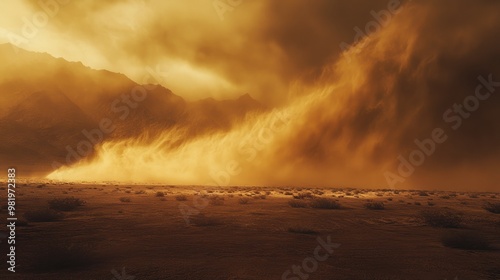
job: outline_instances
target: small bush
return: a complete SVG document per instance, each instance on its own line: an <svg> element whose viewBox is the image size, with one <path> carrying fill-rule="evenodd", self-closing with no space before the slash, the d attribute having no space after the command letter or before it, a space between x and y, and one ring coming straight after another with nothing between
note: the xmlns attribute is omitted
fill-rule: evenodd
<svg viewBox="0 0 500 280"><path fill-rule="evenodd" d="M295 200L290 200L288 203L291 207L296 208L305 208L307 207L307 203L303 201Z"/></svg>
<svg viewBox="0 0 500 280"><path fill-rule="evenodd" d="M40 209L42 210L29 211L24 214L25 219L30 222L52 222L57 221L62 219L64 215L52 209Z"/></svg>
<svg viewBox="0 0 500 280"><path fill-rule="evenodd" d="M431 209L427 210L421 211L421 215L425 222L429 225L433 227L456 228L460 227L462 223L462 215L456 212L446 209Z"/></svg>
<svg viewBox="0 0 500 280"><path fill-rule="evenodd" d="M318 234L318 232L313 230L312 229L300 226L296 226L298 227L290 227L288 228L288 232L292 233L305 234Z"/></svg>
<svg viewBox="0 0 500 280"><path fill-rule="evenodd" d="M143 190L139 190L134 192L136 194L145 194L147 193Z"/></svg>
<svg viewBox="0 0 500 280"><path fill-rule="evenodd" d="M175 198L177 201L186 201L187 199L186 195L180 194L181 195L176 195Z"/></svg>
<svg viewBox="0 0 500 280"><path fill-rule="evenodd" d="M164 197L165 196L164 192L159 191L157 192L156 193L156 197Z"/></svg>
<svg viewBox="0 0 500 280"><path fill-rule="evenodd" d="M325 193L323 191L317 190L313 192L315 193L313 194L320 196L321 196Z"/></svg>
<svg viewBox="0 0 500 280"><path fill-rule="evenodd" d="M452 231L454 232L449 232L445 234L442 238L442 244L446 247L467 250L487 250L491 249L491 245L489 241L483 236L477 232L469 231Z"/></svg>
<svg viewBox="0 0 500 280"><path fill-rule="evenodd" d="M128 197L121 197L118 199L122 202L128 202L126 203L131 202L131 199Z"/></svg>
<svg viewBox="0 0 500 280"><path fill-rule="evenodd" d="M385 210L385 206L383 202L371 202L364 204L364 206L366 209L373 210Z"/></svg>
<svg viewBox="0 0 500 280"><path fill-rule="evenodd" d="M500 203L492 203L488 202L488 204L487 202L483 208L488 211L495 214L500 214Z"/></svg>
<svg viewBox="0 0 500 280"><path fill-rule="evenodd" d="M240 198L238 202L240 203L238 204L248 204L250 200L247 198Z"/></svg>
<svg viewBox="0 0 500 280"><path fill-rule="evenodd" d="M296 195L294 195L294 198L297 199L311 199L315 197L311 194L313 193L307 192L302 192Z"/></svg>
<svg viewBox="0 0 500 280"><path fill-rule="evenodd" d="M340 204L336 201L332 199L324 198L316 198L318 199L313 199L310 203L310 204L312 208L321 209L339 209L341 208Z"/></svg>
<svg viewBox="0 0 500 280"><path fill-rule="evenodd" d="M51 209L53 209L59 211L71 211L77 208L77 207L85 205L85 201L82 200L74 197L68 197L66 198L59 198L53 199L48 202L50 210Z"/></svg>

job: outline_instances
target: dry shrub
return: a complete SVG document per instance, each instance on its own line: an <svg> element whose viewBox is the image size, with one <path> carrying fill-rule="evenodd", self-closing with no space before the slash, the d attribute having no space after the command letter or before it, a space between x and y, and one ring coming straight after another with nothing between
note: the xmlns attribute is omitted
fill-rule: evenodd
<svg viewBox="0 0 500 280"><path fill-rule="evenodd" d="M68 197L66 198L57 198L53 199L48 202L50 210L51 209L53 209L59 211L71 211L77 208L77 207L85 205L85 201L82 200L74 197Z"/></svg>
<svg viewBox="0 0 500 280"><path fill-rule="evenodd" d="M296 208L306 208L308 206L306 202L298 200L290 200L288 203L291 207Z"/></svg>
<svg viewBox="0 0 500 280"><path fill-rule="evenodd" d="M180 195L176 195L175 198L177 201L185 201L187 200L187 196L182 194L178 194Z"/></svg>
<svg viewBox="0 0 500 280"><path fill-rule="evenodd" d="M297 199L310 199L314 198L313 194L310 192L302 192L296 195L294 195L294 198Z"/></svg>
<svg viewBox="0 0 500 280"><path fill-rule="evenodd" d="M128 197L121 197L118 199L122 202L128 202L126 203L131 202L131 199Z"/></svg>
<svg viewBox="0 0 500 280"><path fill-rule="evenodd" d="M364 206L366 209L373 210L385 210L385 206L383 202L367 202L369 203L365 203Z"/></svg>
<svg viewBox="0 0 500 280"><path fill-rule="evenodd" d="M492 203L489 202L485 204L483 208L488 211L495 214L500 214L500 202Z"/></svg>
<svg viewBox="0 0 500 280"><path fill-rule="evenodd" d="M433 227L453 228L457 228L461 227L462 221L462 216L460 213L447 209L429 209L427 210L421 211L421 215L425 222L429 225Z"/></svg>
<svg viewBox="0 0 500 280"><path fill-rule="evenodd" d="M238 204L248 204L250 200L247 198L240 198L238 202L240 203Z"/></svg>
<svg viewBox="0 0 500 280"><path fill-rule="evenodd" d="M165 196L164 192L159 191L157 192L156 192L155 196L158 197L164 197Z"/></svg>
<svg viewBox="0 0 500 280"><path fill-rule="evenodd" d="M340 203L332 199L324 198L318 198L311 200L310 205L312 208L321 209L340 209L341 207Z"/></svg>

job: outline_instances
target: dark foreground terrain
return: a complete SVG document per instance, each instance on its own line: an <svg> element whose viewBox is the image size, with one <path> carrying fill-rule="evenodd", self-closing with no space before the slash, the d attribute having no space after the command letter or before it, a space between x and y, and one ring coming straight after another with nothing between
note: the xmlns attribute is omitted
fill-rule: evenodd
<svg viewBox="0 0 500 280"><path fill-rule="evenodd" d="M63 279L114 279L118 280L147 279L433 279L500 279L500 195L492 193L475 193L302 188L220 187L182 187L157 185L79 184L25 181L17 184L16 273L7 272L6 255L8 251L5 226L0 233L1 264L0 279ZM7 212L6 201L7 189L1 188L1 219L6 222Z"/></svg>

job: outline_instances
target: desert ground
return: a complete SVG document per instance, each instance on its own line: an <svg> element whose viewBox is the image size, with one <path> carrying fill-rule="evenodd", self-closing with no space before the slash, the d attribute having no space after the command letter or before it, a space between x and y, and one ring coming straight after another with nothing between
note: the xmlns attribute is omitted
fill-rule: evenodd
<svg viewBox="0 0 500 280"><path fill-rule="evenodd" d="M143 279L411 279L500 279L500 195L493 193L474 193L443 191L392 190L367 190L343 188L251 187L217 187L80 183L67 183L25 180L18 183L16 213L19 219L16 226L16 273L7 272L6 260L7 244L5 239L7 232L4 227L1 246L2 266L0 279L99 279L136 280ZM1 219L6 220L6 189L1 190ZM321 246L321 242L335 245L331 252ZM293 266L297 266L300 274L292 272Z"/></svg>

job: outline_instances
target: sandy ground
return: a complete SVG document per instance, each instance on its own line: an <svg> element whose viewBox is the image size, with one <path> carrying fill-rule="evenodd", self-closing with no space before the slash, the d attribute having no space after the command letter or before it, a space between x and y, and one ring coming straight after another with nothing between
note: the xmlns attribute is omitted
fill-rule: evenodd
<svg viewBox="0 0 500 280"><path fill-rule="evenodd" d="M5 237L0 244L1 256L0 279L115 279L119 280L148 279L417 279L500 279L500 215L488 212L482 206L487 202L500 202L500 195L489 193L473 193L357 190L345 189L237 187L229 188L207 187L184 187L157 185L79 184L39 182L24 182L17 185L17 215L21 220L26 211L36 211L47 208L49 199L75 197L86 201L85 205L64 214L64 219L52 222L30 222L16 226L16 273L7 272L6 257L8 249ZM491 250L465 250L446 247L441 242L442 235L451 231L465 231L479 233L492 243ZM443 208L456 210L463 214L463 226L458 229L435 228L426 224L421 217L420 210ZM309 203L312 198L294 199L298 194L308 192L316 197L331 198L340 202L341 209L294 208L289 205L290 200ZM366 209L363 205L369 201L382 201L387 209L378 211ZM6 190L1 188L2 221L6 221ZM293 265L300 267L300 274L292 274ZM322 247L323 243L339 245Z"/></svg>

